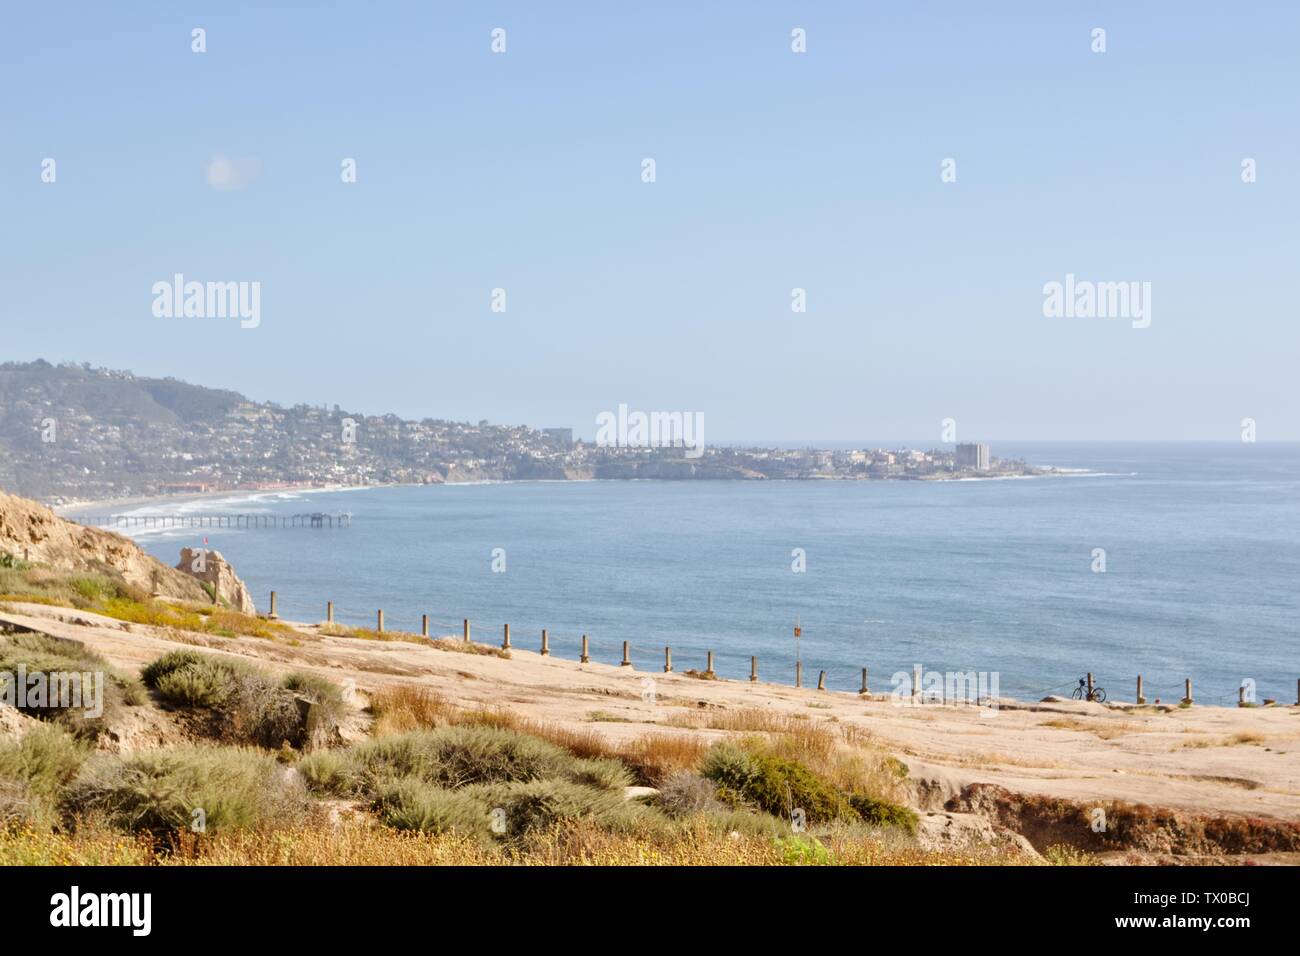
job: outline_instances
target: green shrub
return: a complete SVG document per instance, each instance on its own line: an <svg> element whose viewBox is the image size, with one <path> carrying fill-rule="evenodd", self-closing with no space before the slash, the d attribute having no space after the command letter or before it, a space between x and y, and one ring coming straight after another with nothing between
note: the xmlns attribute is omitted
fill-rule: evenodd
<svg viewBox="0 0 1300 956"><path fill-rule="evenodd" d="M64 811L77 817L95 816L116 828L163 838L185 831L194 831L197 819L204 819L204 832L275 825L290 825L302 819L308 806L303 786L271 756L250 750L224 747L191 747L165 751L93 757L66 790L62 804Z"/></svg>
<svg viewBox="0 0 1300 956"><path fill-rule="evenodd" d="M96 577L78 577L70 580L69 585L76 594L89 604L99 600L117 595L117 588L107 579Z"/></svg>
<svg viewBox="0 0 1300 956"><path fill-rule="evenodd" d="M212 659L192 650L183 649L171 651L148 664L141 671L141 677L145 685L152 688L156 686L161 679L178 671L204 663Z"/></svg>
<svg viewBox="0 0 1300 956"><path fill-rule="evenodd" d="M552 778L578 781L621 789L630 778L620 764L610 761L577 758L562 748L540 739L511 729L481 725L452 725L430 730L422 730L365 741L346 750L338 761L323 756L305 761L300 766L313 788L340 794L374 794L381 783L395 778L410 777L444 788L456 788L483 782L521 782Z"/></svg>
<svg viewBox="0 0 1300 956"><path fill-rule="evenodd" d="M832 861L830 851L814 837L789 836L776 839L776 844L781 853L783 865L829 865Z"/></svg>
<svg viewBox="0 0 1300 956"><path fill-rule="evenodd" d="M283 746L302 747L310 743L322 743L335 734L344 709L342 691L330 681L298 672L281 681L240 661L219 658L189 650L175 650L164 655L142 670L143 681L165 701L175 706L208 712L207 729L211 735L226 741L275 748Z"/></svg>
<svg viewBox="0 0 1300 956"><path fill-rule="evenodd" d="M248 743L270 748L285 746L300 747L305 744L309 710L300 706L295 695L264 674L251 671L236 671L232 694L220 712L224 718L220 735L223 740Z"/></svg>
<svg viewBox="0 0 1300 956"><path fill-rule="evenodd" d="M110 727L121 707L140 701L141 693L135 681L114 671L105 659L79 643L40 634L19 634L0 640L0 698L19 704L17 689L9 686L22 670L29 676L38 672L47 676L41 686L51 699L33 696L29 683L29 696L18 709L30 716L57 723L81 739L94 739ZM80 706L72 706L74 688L80 691ZM93 717L90 712L102 703L102 711Z"/></svg>
<svg viewBox="0 0 1300 956"><path fill-rule="evenodd" d="M603 758L586 758L575 760L567 775L575 782L601 789L620 791L633 784L633 776L630 770L618 760Z"/></svg>
<svg viewBox="0 0 1300 956"><path fill-rule="evenodd" d="M89 608L119 597L140 594L139 590L125 581L117 570L107 566L102 567L100 573L66 572L40 567L0 552L0 593L17 599L62 606Z"/></svg>
<svg viewBox="0 0 1300 956"><path fill-rule="evenodd" d="M150 684L164 701L182 707L216 709L222 707L230 697L234 688L234 674L232 670L210 660L202 660L193 664L163 673Z"/></svg>
<svg viewBox="0 0 1300 956"><path fill-rule="evenodd" d="M703 821L712 832L728 835L735 834L744 837L774 838L788 835L790 831L789 823L765 813L757 813L733 809L706 810L691 819Z"/></svg>
<svg viewBox="0 0 1300 956"><path fill-rule="evenodd" d="M336 751L318 751L305 757L296 765L308 788L315 793L338 796L353 796L363 793L363 783L356 771L358 766L347 754Z"/></svg>
<svg viewBox="0 0 1300 956"><path fill-rule="evenodd" d="M474 797L492 811L503 811L498 816L507 838L517 838L529 832L572 821L589 821L604 829L626 831L651 814L639 805L625 800L622 794L561 780L550 779L521 782L480 784L466 788L465 793Z"/></svg>
<svg viewBox="0 0 1300 956"><path fill-rule="evenodd" d="M775 756L750 754L732 744L723 743L712 747L701 763L701 774L715 783L723 800L734 805L750 805L777 816L788 818L795 809L802 809L809 823L823 822L856 815L848 800L828 783L822 780L796 761Z"/></svg>
<svg viewBox="0 0 1300 956"><path fill-rule="evenodd" d="M848 797L849 804L863 821L873 825L898 827L910 834L915 834L919 820L918 814L909 808L883 800L876 799L862 793L850 793Z"/></svg>
<svg viewBox="0 0 1300 956"><path fill-rule="evenodd" d="M31 566L30 564L17 558L6 551L0 550L0 569L19 571L23 571L28 570Z"/></svg>
<svg viewBox="0 0 1300 956"><path fill-rule="evenodd" d="M61 789L74 777L90 752L89 745L54 725L43 725L29 730L19 739L0 742L0 828L20 823L46 830L57 824L56 798Z"/></svg>
<svg viewBox="0 0 1300 956"><path fill-rule="evenodd" d="M305 745L315 748L339 741L339 728L347 712L347 708L342 689L331 681L315 675L301 672L295 672L287 676L281 686L309 702L305 730Z"/></svg>
<svg viewBox="0 0 1300 956"><path fill-rule="evenodd" d="M381 784L374 799L373 807L383 822L397 829L437 833L450 832L486 838L490 831L490 810L482 801L467 793L435 787L413 777L404 777Z"/></svg>
<svg viewBox="0 0 1300 956"><path fill-rule="evenodd" d="M0 778L21 783L33 794L40 796L52 796L72 779L89 755L89 747L56 726L43 726L30 729L19 740L0 743Z"/></svg>

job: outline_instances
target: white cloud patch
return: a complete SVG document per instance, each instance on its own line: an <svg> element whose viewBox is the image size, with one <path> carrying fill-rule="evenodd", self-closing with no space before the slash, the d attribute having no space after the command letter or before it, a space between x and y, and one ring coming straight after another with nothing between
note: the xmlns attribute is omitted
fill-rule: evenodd
<svg viewBox="0 0 1300 956"><path fill-rule="evenodd" d="M257 176L259 169L257 161L244 159L233 159L219 155L213 157L206 167L206 181L211 188L222 190L238 190L244 188Z"/></svg>

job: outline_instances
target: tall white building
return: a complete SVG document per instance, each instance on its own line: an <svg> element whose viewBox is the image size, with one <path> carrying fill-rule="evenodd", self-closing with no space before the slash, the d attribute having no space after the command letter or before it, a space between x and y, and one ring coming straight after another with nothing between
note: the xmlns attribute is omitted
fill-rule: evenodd
<svg viewBox="0 0 1300 956"><path fill-rule="evenodd" d="M958 467L968 467L980 471L988 471L990 466L990 455L988 443L966 443L956 445L955 462Z"/></svg>

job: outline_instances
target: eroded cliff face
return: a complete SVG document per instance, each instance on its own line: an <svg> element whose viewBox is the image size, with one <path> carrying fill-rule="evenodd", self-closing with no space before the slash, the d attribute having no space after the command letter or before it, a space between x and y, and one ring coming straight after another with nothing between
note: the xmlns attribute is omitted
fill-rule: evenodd
<svg viewBox="0 0 1300 956"><path fill-rule="evenodd" d="M194 577L169 567L150 556L133 541L109 531L83 526L59 517L39 503L0 491L0 550L15 558L61 571L99 573L119 576L127 582L154 595L185 600L210 601L208 594Z"/></svg>
<svg viewBox="0 0 1300 956"><path fill-rule="evenodd" d="M247 614L255 614L256 610L251 596L246 586L220 552L208 548L192 549L187 547L182 549L176 569L191 576L212 588L219 602Z"/></svg>

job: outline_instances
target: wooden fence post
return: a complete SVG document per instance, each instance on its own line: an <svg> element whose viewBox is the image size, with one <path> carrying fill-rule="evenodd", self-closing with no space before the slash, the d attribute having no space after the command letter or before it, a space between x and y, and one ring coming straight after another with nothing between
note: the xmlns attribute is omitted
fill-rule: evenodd
<svg viewBox="0 0 1300 956"><path fill-rule="evenodd" d="M1183 703L1190 706L1193 702L1192 685L1192 680L1188 677L1185 681L1185 696L1182 702Z"/></svg>
<svg viewBox="0 0 1300 956"><path fill-rule="evenodd" d="M758 658L755 656L751 656L751 669L750 682L758 682ZM1298 689L1300 689L1300 682L1298 682Z"/></svg>
<svg viewBox="0 0 1300 956"><path fill-rule="evenodd" d="M581 640L581 646L580 663L589 663L590 659L589 654L589 643L587 634L583 634Z"/></svg>
<svg viewBox="0 0 1300 956"><path fill-rule="evenodd" d="M543 629L541 636L541 645L540 656L549 656L550 652L548 638L548 633L546 629Z"/></svg>
<svg viewBox="0 0 1300 956"><path fill-rule="evenodd" d="M510 639L510 625L506 622L503 629L503 639L502 648L508 650L511 648Z"/></svg>
<svg viewBox="0 0 1300 956"><path fill-rule="evenodd" d="M468 643L471 641L471 627L469 619L463 619L463 637L465 642Z"/></svg>
<svg viewBox="0 0 1300 956"><path fill-rule="evenodd" d="M327 624L334 624L334 605L332 601L328 601L327 604Z"/></svg>
<svg viewBox="0 0 1300 956"><path fill-rule="evenodd" d="M869 693L868 684L868 669L863 666L861 673L861 687L859 693L861 695L866 695Z"/></svg>
<svg viewBox="0 0 1300 956"><path fill-rule="evenodd" d="M797 689L802 687L802 661L796 661L796 676L795 685Z"/></svg>
<svg viewBox="0 0 1300 956"><path fill-rule="evenodd" d="M664 673L668 673L672 672L672 663L671 646L665 646L665 654Z"/></svg>
<svg viewBox="0 0 1300 956"><path fill-rule="evenodd" d="M707 653L707 661L705 674L709 676L714 676L714 652L710 649Z"/></svg>
<svg viewBox="0 0 1300 956"><path fill-rule="evenodd" d="M277 606L277 593L273 589L270 593L270 607L268 617L270 619L278 619Z"/></svg>
<svg viewBox="0 0 1300 956"><path fill-rule="evenodd" d="M429 638L429 622L428 615L424 614L422 617L422 637Z"/></svg>
<svg viewBox="0 0 1300 956"><path fill-rule="evenodd" d="M377 612L377 628L376 626L377 633L384 633L384 613L382 609L378 609Z"/></svg>
<svg viewBox="0 0 1300 956"><path fill-rule="evenodd" d="M1136 688L1136 702L1138 705L1142 705L1146 703L1146 699L1144 695L1143 682L1143 678L1141 674L1137 675Z"/></svg>
<svg viewBox="0 0 1300 956"><path fill-rule="evenodd" d="M629 654L630 650L630 646L628 641L623 641L623 659L620 666L627 667L631 667L632 665Z"/></svg>
<svg viewBox="0 0 1300 956"><path fill-rule="evenodd" d="M819 676L817 688L820 692L825 690L826 670L821 670Z"/></svg>

